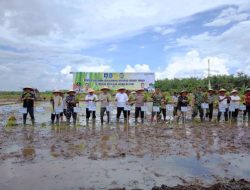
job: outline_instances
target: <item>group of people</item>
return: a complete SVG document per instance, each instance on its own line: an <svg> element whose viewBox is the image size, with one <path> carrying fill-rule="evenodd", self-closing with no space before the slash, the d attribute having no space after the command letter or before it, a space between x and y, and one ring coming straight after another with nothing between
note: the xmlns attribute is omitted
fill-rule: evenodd
<svg viewBox="0 0 250 190"><path fill-rule="evenodd" d="M168 98L164 95L158 87L151 95L150 99L145 94L143 88L137 90L132 93L124 87L119 88L114 98L112 98L109 87L103 87L100 94L98 96L93 89L89 88L85 97L84 102L86 102L86 121L88 122L91 117L94 121L96 118L96 103L100 101L100 116L101 124L103 124L105 115L106 115L108 124L110 121L111 104L114 100L117 108L116 117L118 123L122 113L124 118L128 122L130 115L131 106L135 105L135 123L139 123L139 117L142 124L144 120L147 102L152 101L153 107L152 106L151 122L153 122L155 118L159 121L162 117L164 121L166 121L167 111L167 105L172 105L173 116L178 122L181 117L184 121L186 112L189 105L192 107L192 119L193 121L198 114L202 123L205 117L212 121L215 104L218 100L218 108L217 121L220 121L222 113L224 114L225 121L232 118L232 121L237 121L238 114L241 100L237 90L232 90L229 96L225 89L220 89L217 94L216 90L210 89L205 93L201 87L198 87L195 92L192 93L193 98L188 97L188 93L185 89L178 93L174 93L172 97ZM77 92L73 90L69 90L66 96L61 90L55 90L50 100L51 106L51 120L52 124L62 122L65 115L67 123L70 123L71 118L73 118L73 123L76 124L77 114L77 108L79 104L79 100L77 96ZM22 95L23 107L28 109L23 115L23 123L26 124L27 113L29 114L33 125L35 120L34 115L34 103L35 97L32 91L33 89L29 87L25 87ZM248 122L250 119L250 87L245 92L243 101L246 107L244 114L244 120L248 113ZM204 116L204 109L206 113Z"/></svg>

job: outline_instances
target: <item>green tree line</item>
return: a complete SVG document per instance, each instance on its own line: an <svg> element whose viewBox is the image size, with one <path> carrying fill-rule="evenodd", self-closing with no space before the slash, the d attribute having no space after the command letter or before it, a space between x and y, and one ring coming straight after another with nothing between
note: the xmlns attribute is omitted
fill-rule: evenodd
<svg viewBox="0 0 250 190"><path fill-rule="evenodd" d="M183 79L177 78L171 79L157 80L155 86L155 87L159 88L163 91L166 91L171 93L175 92L179 92L184 89L189 91L190 92L194 91L199 85L205 89L208 89L209 79L211 83L211 87L215 90L219 90L220 88L224 88L229 91L233 90L231 89L236 89L243 93L246 88L250 86L250 76L247 75L243 73L237 73L237 75L218 75L205 78L202 79L193 77L189 78L181 78Z"/></svg>

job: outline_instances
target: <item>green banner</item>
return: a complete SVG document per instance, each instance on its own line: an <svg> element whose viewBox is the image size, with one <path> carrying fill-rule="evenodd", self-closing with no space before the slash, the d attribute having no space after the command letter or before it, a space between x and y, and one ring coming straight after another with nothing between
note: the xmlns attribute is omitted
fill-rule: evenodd
<svg viewBox="0 0 250 190"><path fill-rule="evenodd" d="M155 78L155 74L153 73L121 73L111 72L107 73L93 72L74 72L73 75L73 89L78 92L87 92L89 88L91 88L95 90L100 90L102 87L107 86L111 89L113 90L117 90L121 87L125 87L126 89L133 90L141 89L142 88L147 91L152 91L154 90Z"/></svg>

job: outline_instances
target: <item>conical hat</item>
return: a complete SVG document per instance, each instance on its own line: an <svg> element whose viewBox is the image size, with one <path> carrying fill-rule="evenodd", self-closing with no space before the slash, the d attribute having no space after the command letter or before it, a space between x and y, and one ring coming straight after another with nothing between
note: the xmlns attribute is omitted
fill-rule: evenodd
<svg viewBox="0 0 250 190"><path fill-rule="evenodd" d="M28 89L33 90L31 91L35 90L33 88L29 86L25 86L24 88L23 86L23 90Z"/></svg>
<svg viewBox="0 0 250 190"><path fill-rule="evenodd" d="M67 92L67 94L72 93L70 92L76 93L75 90L71 89Z"/></svg>
<svg viewBox="0 0 250 190"><path fill-rule="evenodd" d="M89 88L87 92L89 93L94 92L95 92L93 89Z"/></svg>
<svg viewBox="0 0 250 190"><path fill-rule="evenodd" d="M105 86L100 89L101 90L109 90L111 89L107 86Z"/></svg>
<svg viewBox="0 0 250 190"><path fill-rule="evenodd" d="M222 88L218 91L221 92L227 92L227 90L223 88Z"/></svg>

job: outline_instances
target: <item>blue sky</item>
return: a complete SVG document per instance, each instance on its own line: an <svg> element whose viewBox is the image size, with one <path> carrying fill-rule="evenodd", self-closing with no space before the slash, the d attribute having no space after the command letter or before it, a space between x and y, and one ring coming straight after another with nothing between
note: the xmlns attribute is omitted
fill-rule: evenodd
<svg viewBox="0 0 250 190"><path fill-rule="evenodd" d="M77 0L73 1L65 0L36 0L32 1L2 0L0 4L0 63L1 79L0 90L18 90L27 85L36 87L41 90L53 89L57 88L64 89L70 88L72 83L72 76L68 73L72 71L97 72L113 71L126 72L155 72L157 79L192 77L205 77L207 73L207 63L209 58L211 65L212 74L235 74L240 71L250 75L250 31L250 2L246 0L222 0L218 1L212 0L205 2L201 0L177 0L173 1L167 0Z"/></svg>

